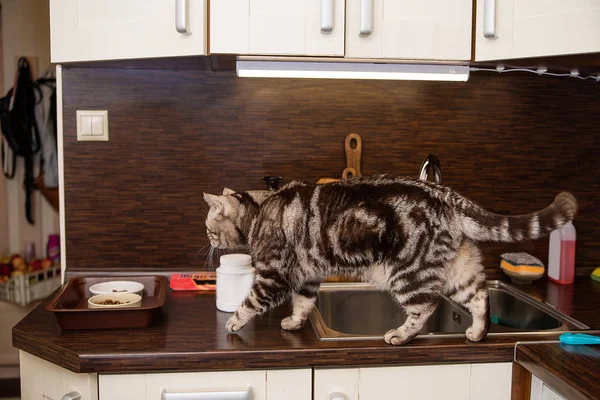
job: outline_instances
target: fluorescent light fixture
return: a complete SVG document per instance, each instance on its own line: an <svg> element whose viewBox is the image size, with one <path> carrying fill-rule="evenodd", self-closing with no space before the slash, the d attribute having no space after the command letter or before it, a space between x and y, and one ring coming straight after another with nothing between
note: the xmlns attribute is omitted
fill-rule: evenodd
<svg viewBox="0 0 600 400"><path fill-rule="evenodd" d="M467 81L469 76L469 67L465 65L435 65L361 62L322 62L300 61L279 61L243 60L237 59L236 69L238 77L281 78L344 79L404 80L435 81Z"/></svg>

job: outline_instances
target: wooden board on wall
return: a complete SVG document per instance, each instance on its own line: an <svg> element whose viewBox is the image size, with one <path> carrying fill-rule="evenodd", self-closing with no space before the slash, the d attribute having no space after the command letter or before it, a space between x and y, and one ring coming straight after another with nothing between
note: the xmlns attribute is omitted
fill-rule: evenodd
<svg viewBox="0 0 600 400"><path fill-rule="evenodd" d="M600 181L594 176L600 165L598 131L600 100L595 82L545 77L489 74L473 75L467 83L238 79L232 72L95 69L72 67L64 69L64 103L66 238L69 270L194 270L205 266L206 253L197 251L207 244L204 222L206 211L201 192L219 193L225 185L238 190L264 187L263 175L281 175L285 181L297 179L312 181L324 176L340 176L345 164L343 144L346 134L357 131L363 138L362 174L393 173L417 177L422 159L431 152L441 157L443 182L495 213L527 213L547 206L559 191L570 190L578 197L581 211L575 223L578 235L578 265L597 265L600 258ZM108 109L110 125L110 142L76 142L76 109ZM487 266L497 268L502 251L527 251L547 262L547 239L515 245L484 245Z"/></svg>

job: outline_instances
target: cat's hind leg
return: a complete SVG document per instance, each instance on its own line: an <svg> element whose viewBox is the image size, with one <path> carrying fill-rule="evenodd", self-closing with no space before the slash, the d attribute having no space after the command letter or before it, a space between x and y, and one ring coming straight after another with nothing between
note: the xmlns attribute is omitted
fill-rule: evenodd
<svg viewBox="0 0 600 400"><path fill-rule="evenodd" d="M289 298L291 292L291 288L285 279L275 269L263 269L257 268L257 275L250 291L243 303L236 311L226 324L226 329L230 332L234 332L238 331L242 328L253 318L282 303Z"/></svg>
<svg viewBox="0 0 600 400"><path fill-rule="evenodd" d="M486 336L490 325L490 310L488 289L486 283L486 279L480 252L476 245L469 241L464 241L459 248L455 259L449 269L444 291L450 299L468 309L472 316L473 322L471 326L466 330L466 336L471 341L478 342Z"/></svg>
<svg viewBox="0 0 600 400"><path fill-rule="evenodd" d="M281 325L282 329L292 331L302 329L308 317L315 305L320 283L319 281L311 281L306 283L296 292L292 293L292 301L293 309L292 314L281 321Z"/></svg>

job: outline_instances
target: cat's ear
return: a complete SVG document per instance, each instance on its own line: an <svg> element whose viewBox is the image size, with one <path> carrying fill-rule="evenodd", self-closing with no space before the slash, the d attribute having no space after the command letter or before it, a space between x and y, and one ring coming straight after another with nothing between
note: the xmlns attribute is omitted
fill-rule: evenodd
<svg viewBox="0 0 600 400"><path fill-rule="evenodd" d="M206 201L210 208L215 209L218 214L222 214L223 212L224 206L223 208L223 203L220 196L210 194L206 193L203 193L204 200Z"/></svg>
<svg viewBox="0 0 600 400"><path fill-rule="evenodd" d="M223 195L231 195L236 193L235 191L229 188L225 187L223 190Z"/></svg>

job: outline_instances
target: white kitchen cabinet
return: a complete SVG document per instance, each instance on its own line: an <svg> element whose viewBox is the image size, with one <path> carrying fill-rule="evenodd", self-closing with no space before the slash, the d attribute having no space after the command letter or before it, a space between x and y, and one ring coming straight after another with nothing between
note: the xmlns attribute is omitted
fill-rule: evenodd
<svg viewBox="0 0 600 400"><path fill-rule="evenodd" d="M252 55L287 55L310 56L344 56L344 28L345 0L219 0L210 2L210 53L228 53Z"/></svg>
<svg viewBox="0 0 600 400"><path fill-rule="evenodd" d="M146 374L101 374L98 376L99 394L99 400L146 400Z"/></svg>
<svg viewBox="0 0 600 400"><path fill-rule="evenodd" d="M251 391L253 400L266 400L266 371L235 371L233 372L209 372L187 373L159 373L146 375L146 400L161 400L161 395L164 390L175 393L219 392Z"/></svg>
<svg viewBox="0 0 600 400"><path fill-rule="evenodd" d="M532 375L531 385L530 400L567 400L557 393L548 386L542 381L534 375Z"/></svg>
<svg viewBox="0 0 600 400"><path fill-rule="evenodd" d="M312 369L307 369L277 370L268 370L266 376L266 400L277 400L281 399L292 400L312 400Z"/></svg>
<svg viewBox="0 0 600 400"><path fill-rule="evenodd" d="M475 60L479 61L561 55L594 52L600 51L600 0L477 0L476 15Z"/></svg>
<svg viewBox="0 0 600 400"><path fill-rule="evenodd" d="M439 60L471 60L472 20L472 0L347 0L346 9L346 57L357 58L422 59Z"/></svg>
<svg viewBox="0 0 600 400"><path fill-rule="evenodd" d="M343 369L315 369L314 374L314 400L359 400L359 368L345 368ZM337 393L346 398L336 399L331 395Z"/></svg>
<svg viewBox="0 0 600 400"><path fill-rule="evenodd" d="M50 0L51 60L56 63L74 61L81 61L199 55L207 55L207 0ZM175 17L178 11L180 17Z"/></svg>
<svg viewBox="0 0 600 400"><path fill-rule="evenodd" d="M470 364L458 365L418 366L394 367L361 368L359 375L359 400L378 400L386 398L400 398L405 397L414 400L432 400L436 399L455 400L464 400L469 398L470 370Z"/></svg>
<svg viewBox="0 0 600 400"><path fill-rule="evenodd" d="M412 400L436 400L440 399L451 400L511 400L511 387L512 363L491 363L489 364L466 364L392 367L377 367L345 369L314 369L314 400L333 400L332 393L340 393L345 396L345 400L370 400L390 398L408 398Z"/></svg>
<svg viewBox="0 0 600 400"><path fill-rule="evenodd" d="M253 400L312 400L312 369L291 369L287 370L211 372L128 374L102 374L98 376L100 400L160 400L164 389L168 392L189 393L197 393L216 392L222 394L234 391L244 391L250 388Z"/></svg>
<svg viewBox="0 0 600 400"><path fill-rule="evenodd" d="M185 372L122 374L77 374L27 353L20 351L22 400L61 400L64 395L75 391L81 395L81 400L160 400L163 392L194 393L216 392L221 394L229 392L251 390L252 400L332 400L336 399L353 400L367 400L393 398L409 398L413 400L437 400L442 398L446 400L509 400L511 385L511 363L487 364L471 364L326 369L249 370L214 372ZM563 400L534 376L532 382L532 400ZM331 396L337 392L341 397Z"/></svg>
<svg viewBox="0 0 600 400"><path fill-rule="evenodd" d="M98 383L96 374L77 374L25 352L19 351L20 362L21 400L61 400L64 395L73 392L78 392L81 396L81 400L98 400Z"/></svg>
<svg viewBox="0 0 600 400"><path fill-rule="evenodd" d="M471 364L470 390L470 400L511 400L512 372L512 363L495 363Z"/></svg>

